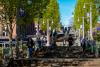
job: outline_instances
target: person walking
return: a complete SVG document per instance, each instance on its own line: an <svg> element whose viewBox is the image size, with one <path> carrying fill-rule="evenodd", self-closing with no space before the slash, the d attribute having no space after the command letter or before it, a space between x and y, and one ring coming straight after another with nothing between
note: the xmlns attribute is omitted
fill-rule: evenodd
<svg viewBox="0 0 100 67"><path fill-rule="evenodd" d="M57 46L56 43L56 39L57 33L56 28L52 33L52 45L53 47Z"/></svg>
<svg viewBox="0 0 100 67"><path fill-rule="evenodd" d="M84 58L87 52L88 54L89 43L88 39L85 37L86 38L82 39L81 44L81 46L83 50L83 56Z"/></svg>
<svg viewBox="0 0 100 67"><path fill-rule="evenodd" d="M71 47L74 43L74 39L70 33L68 39L69 47Z"/></svg>
<svg viewBox="0 0 100 67"><path fill-rule="evenodd" d="M68 51L72 51L71 48L74 43L74 39L71 34L69 34L68 41L69 45L68 43Z"/></svg>
<svg viewBox="0 0 100 67"><path fill-rule="evenodd" d="M31 58L33 53L33 49L34 43L32 39L33 38L29 38L27 43L29 54L28 52L29 56L27 57Z"/></svg>
<svg viewBox="0 0 100 67"><path fill-rule="evenodd" d="M37 38L38 47L41 48L42 46L41 39L39 38L41 37Z"/></svg>
<svg viewBox="0 0 100 67"><path fill-rule="evenodd" d="M8 67L14 67L14 58L11 58L7 66Z"/></svg>

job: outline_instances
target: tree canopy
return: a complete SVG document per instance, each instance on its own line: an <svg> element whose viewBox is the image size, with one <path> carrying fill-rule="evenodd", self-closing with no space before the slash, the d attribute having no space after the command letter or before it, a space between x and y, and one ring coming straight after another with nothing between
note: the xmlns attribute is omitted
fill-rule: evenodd
<svg viewBox="0 0 100 67"><path fill-rule="evenodd" d="M11 23L12 23L12 19L15 17L17 24L23 24L21 25L26 24L26 25L34 22L37 20L39 21L42 28L43 29L45 30L46 28L46 24L47 20L46 22L47 19L51 20L50 23L50 24L52 27L53 28L58 27L60 24L59 25L60 19L59 7L57 1L58 0L0 0L0 3L1 1L4 5L5 7L5 11L7 12L5 12L10 22ZM54 23L51 25L51 23L52 19ZM43 19L45 23L43 25Z"/></svg>
<svg viewBox="0 0 100 67"><path fill-rule="evenodd" d="M60 19L59 6L57 5L59 5L57 1L58 0L50 0L49 4L47 5L45 10L43 14L43 17L44 25L41 27L46 27L47 23L47 18L52 29L55 28L59 27L60 23ZM43 28L45 29L47 28Z"/></svg>

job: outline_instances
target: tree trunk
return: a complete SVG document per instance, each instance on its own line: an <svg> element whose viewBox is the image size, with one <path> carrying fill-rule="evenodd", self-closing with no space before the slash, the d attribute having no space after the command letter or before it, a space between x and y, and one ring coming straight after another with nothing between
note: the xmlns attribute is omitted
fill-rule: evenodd
<svg viewBox="0 0 100 67"><path fill-rule="evenodd" d="M12 25L13 21L13 18L12 17L8 20L10 21L9 24L7 24L9 32L9 43L11 50L11 58L13 58L13 52L12 45L12 41L13 37L12 39L13 29Z"/></svg>
<svg viewBox="0 0 100 67"><path fill-rule="evenodd" d="M13 56L12 45L12 34L9 34L9 43L11 50L11 59Z"/></svg>

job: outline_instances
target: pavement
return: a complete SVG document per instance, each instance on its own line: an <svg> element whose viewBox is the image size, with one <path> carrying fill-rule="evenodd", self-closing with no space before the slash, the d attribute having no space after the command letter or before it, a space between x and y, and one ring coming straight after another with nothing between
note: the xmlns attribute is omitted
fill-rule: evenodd
<svg viewBox="0 0 100 67"><path fill-rule="evenodd" d="M93 59L87 61L82 64L83 67L100 67L100 58L93 58L95 59L91 58Z"/></svg>
<svg viewBox="0 0 100 67"><path fill-rule="evenodd" d="M100 58L32 58L30 59L35 61L32 61L30 66L33 67L100 67ZM21 63L26 63L22 65L23 66L19 65L22 67L28 67L26 66L30 65L25 62L25 60L30 60L28 59L19 59L20 60L24 60L24 62L19 61L20 65ZM18 59L16 60L17 62L18 60Z"/></svg>

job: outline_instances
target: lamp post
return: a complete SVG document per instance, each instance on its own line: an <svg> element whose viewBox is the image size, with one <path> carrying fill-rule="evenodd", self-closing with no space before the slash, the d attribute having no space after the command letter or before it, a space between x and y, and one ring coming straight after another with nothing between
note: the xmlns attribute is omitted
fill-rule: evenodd
<svg viewBox="0 0 100 67"><path fill-rule="evenodd" d="M84 18L86 17L78 17L78 23L80 21L79 18L81 18L83 22L82 23L82 28L83 34L82 38L84 39Z"/></svg>
<svg viewBox="0 0 100 67"><path fill-rule="evenodd" d="M88 17L78 17L78 22L79 22L81 18L82 20L82 25L83 37L82 36L83 40L85 36L85 28L84 24L85 26L84 20L85 18L88 19ZM87 21L88 21L88 20L87 19ZM80 25L80 27L81 27L81 26Z"/></svg>
<svg viewBox="0 0 100 67"><path fill-rule="evenodd" d="M81 37L81 33L80 32L81 32L80 28L81 30L81 26L80 24L79 32L79 41Z"/></svg>
<svg viewBox="0 0 100 67"><path fill-rule="evenodd" d="M95 46L95 58L96 57L98 57L98 49L96 43L93 39L92 30L92 5L96 5L92 3L85 3L84 6L84 8L86 8L86 4L89 4L90 8L90 14L89 12L90 16L89 14L90 22L90 31L89 31L91 43L92 46L90 47L92 48L91 51L93 54L94 50L93 50Z"/></svg>
<svg viewBox="0 0 100 67"><path fill-rule="evenodd" d="M86 4L89 4L90 6L90 17L89 15L90 19L90 40L93 40L92 29L92 5L94 4L90 3L85 3L83 8L85 9L86 8Z"/></svg>
<svg viewBox="0 0 100 67"><path fill-rule="evenodd" d="M46 23L47 25L47 42L46 46L50 46L50 32L51 28L50 25L49 20L48 18ZM43 23L44 25L44 20ZM53 20L52 23L53 25Z"/></svg>
<svg viewBox="0 0 100 67"><path fill-rule="evenodd" d="M50 46L50 35L49 24L49 20L47 20L47 42L46 46Z"/></svg>

